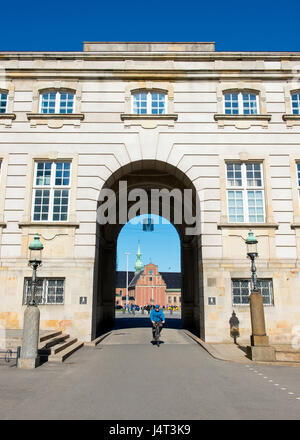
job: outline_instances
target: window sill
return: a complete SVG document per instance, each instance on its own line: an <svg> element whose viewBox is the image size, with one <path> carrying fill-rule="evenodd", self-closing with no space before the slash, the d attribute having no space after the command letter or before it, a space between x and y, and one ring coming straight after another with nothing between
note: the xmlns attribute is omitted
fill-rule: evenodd
<svg viewBox="0 0 300 440"><path fill-rule="evenodd" d="M80 126L80 122L84 119L84 114L80 113L64 114L59 113L53 114L29 113L27 113L27 117L30 122L30 127L36 127L36 125L48 125L49 128L60 128L64 125L72 125L78 127Z"/></svg>
<svg viewBox="0 0 300 440"><path fill-rule="evenodd" d="M6 128L10 128L12 124L12 121L16 119L16 114L12 113L0 113L0 125L4 124Z"/></svg>
<svg viewBox="0 0 300 440"><path fill-rule="evenodd" d="M155 128L159 125L164 125L174 127L174 123L178 118L178 114L121 114L120 116L122 121L124 121L124 125L127 126L140 125L144 128Z"/></svg>
<svg viewBox="0 0 300 440"><path fill-rule="evenodd" d="M278 229L279 225L276 223L227 223L223 222L225 223L219 223L217 226L218 229L229 228L249 229L267 228L274 229Z"/></svg>
<svg viewBox="0 0 300 440"><path fill-rule="evenodd" d="M284 114L282 117L283 120L285 121L288 128L293 128L291 127L296 126L300 125L300 115L292 114Z"/></svg>
<svg viewBox="0 0 300 440"><path fill-rule="evenodd" d="M20 227L18 228L27 227L31 227L35 226L40 227L68 227L79 228L80 224L81 223L75 222L36 222L30 221L28 222L19 222L18 226Z"/></svg>
<svg viewBox="0 0 300 440"><path fill-rule="evenodd" d="M237 115L221 114L214 114L214 118L218 123L218 128L224 128L224 126L230 126L234 125L237 129L248 129L254 125L258 125L264 128L268 128L268 123L271 119L272 115L268 114L245 115L241 114Z"/></svg>

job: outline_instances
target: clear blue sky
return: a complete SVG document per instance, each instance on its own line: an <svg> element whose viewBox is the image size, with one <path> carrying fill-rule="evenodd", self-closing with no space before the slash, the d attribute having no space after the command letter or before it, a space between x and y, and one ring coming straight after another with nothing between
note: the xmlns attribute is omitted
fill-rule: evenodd
<svg viewBox="0 0 300 440"><path fill-rule="evenodd" d="M117 245L117 252L118 270L126 270L126 258L125 251L130 253L128 260L129 264L129 270L134 271L134 267L136 259L138 241L140 241L141 252L144 265L151 261L158 266L160 271L170 272L181 271L180 260L180 240L175 227L165 220L160 217L153 215L153 218L160 224L154 224L154 232L144 232L141 221L137 224L127 223L120 232ZM143 219L147 216L139 216L138 219Z"/></svg>
<svg viewBox="0 0 300 440"><path fill-rule="evenodd" d="M22 51L26 50L49 51L55 50L82 51L82 41L216 41L216 50L225 51L300 51L299 15L300 9L300 0L289 0L288 2L252 0L247 2L240 0L215 1L187 0L150 0L146 1L128 0L117 0L109 1L93 0L77 1L64 0L24 1L16 0L11 2L2 1L0 9L1 27L0 50L11 50Z"/></svg>

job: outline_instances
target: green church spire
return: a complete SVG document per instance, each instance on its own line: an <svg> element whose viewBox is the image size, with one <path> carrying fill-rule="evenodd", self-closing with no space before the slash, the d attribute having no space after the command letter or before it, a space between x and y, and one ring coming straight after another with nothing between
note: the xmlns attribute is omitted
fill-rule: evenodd
<svg viewBox="0 0 300 440"><path fill-rule="evenodd" d="M144 266L141 259L141 254L142 256L140 249L140 242L138 242L138 246L137 257L135 265L135 272L137 273L143 270L144 268Z"/></svg>

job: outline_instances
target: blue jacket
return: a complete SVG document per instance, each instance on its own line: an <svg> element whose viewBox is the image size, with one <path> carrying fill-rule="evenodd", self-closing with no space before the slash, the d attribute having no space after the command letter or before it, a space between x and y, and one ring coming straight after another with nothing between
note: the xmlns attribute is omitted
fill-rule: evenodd
<svg viewBox="0 0 300 440"><path fill-rule="evenodd" d="M150 320L155 322L164 321L165 321L165 317L163 312L160 308L159 311L157 311L154 309L153 308L150 314Z"/></svg>

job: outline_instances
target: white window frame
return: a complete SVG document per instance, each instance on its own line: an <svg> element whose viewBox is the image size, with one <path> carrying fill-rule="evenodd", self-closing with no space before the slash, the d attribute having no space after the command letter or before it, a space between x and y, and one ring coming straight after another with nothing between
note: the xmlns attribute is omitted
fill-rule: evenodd
<svg viewBox="0 0 300 440"><path fill-rule="evenodd" d="M300 115L300 95L300 91L295 91L291 92L291 98L290 96L291 102L291 113L294 115ZM296 113L294 113L293 102L293 97L294 95L298 95L299 97L297 100L298 106L297 110L299 111Z"/></svg>
<svg viewBox="0 0 300 440"><path fill-rule="evenodd" d="M68 160L54 161L44 160L36 160L34 167L34 178L32 196L32 213L31 217L33 222L44 222L59 223L63 223L67 222L69 218L70 208L70 201L71 199L70 194L71 190L72 168L72 162ZM36 190L49 190L49 203L48 220L34 220L34 216L35 198ZM67 220L53 220L54 212L54 194L55 190L68 190L68 201ZM60 185L62 186L55 185L56 171L56 163L70 163L70 170L69 185ZM38 163L51 163L50 185L36 185Z"/></svg>
<svg viewBox="0 0 300 440"><path fill-rule="evenodd" d="M299 204L300 202L300 161L298 161L296 162L297 178L297 184L298 192Z"/></svg>
<svg viewBox="0 0 300 440"><path fill-rule="evenodd" d="M228 94L238 94L238 115L244 115L248 116L248 115L244 113L244 105L243 94L251 94L256 95L256 101L257 113L253 113L253 114L249 113L249 116L254 116L260 114L259 98L259 94L257 91L243 90L225 90L227 91L223 91L223 113L226 114L225 111L225 95ZM227 113L227 115L237 116L236 114L232 113Z"/></svg>
<svg viewBox="0 0 300 440"><path fill-rule="evenodd" d="M261 224L265 223L266 219L265 198L264 189L264 185L263 166L262 162L254 161L245 162L231 161L226 161L226 189L227 211L228 223L239 223L241 224L246 223ZM248 192L252 190L257 190L262 192L263 205L263 209L264 213L263 212L264 220L261 222L257 222L249 221L248 193ZM244 222L234 222L230 221L229 212L229 202L228 191L241 191L243 196L243 206ZM247 174L246 165L254 163L260 165L260 169L261 175L262 186L247 186ZM241 169L242 185L240 186L228 185L227 169L227 165L232 163L241 164Z"/></svg>
<svg viewBox="0 0 300 440"><path fill-rule="evenodd" d="M38 280L42 280L42 302L39 302L38 305L64 305L65 301L65 278L63 277L40 277L42 278L38 278ZM63 302L48 302L48 295L49 281L63 281ZM27 277L24 280L23 300L23 304L28 304L28 295L30 300L31 296L31 292L30 290L26 293L27 282L31 279ZM30 286L27 287L30 289Z"/></svg>
<svg viewBox="0 0 300 440"><path fill-rule="evenodd" d="M8 101L8 92L4 90L1 90L0 88L0 95L6 95L5 109L4 112L0 112L0 114L4 114L7 113Z"/></svg>
<svg viewBox="0 0 300 440"><path fill-rule="evenodd" d="M45 90L40 92L39 113L42 114L48 115L55 114L60 114L65 115L70 114L74 114L75 102L75 93L74 91L62 90L56 91L58 90ZM54 113L42 113L42 105L43 95L49 94L51 93L55 93L55 109ZM72 94L73 96L73 103L72 112L70 113L62 113L60 112L61 94Z"/></svg>
<svg viewBox="0 0 300 440"><path fill-rule="evenodd" d="M155 115L160 116L168 113L168 96L167 92L158 90L153 90L149 91L145 90L134 90L136 91L132 91L131 98L131 112L132 114L141 115ZM138 94L142 94L140 93L145 93L147 96L147 108L146 106L147 112L145 113L134 113L134 95ZM164 95L164 113L152 113L152 94L159 94Z"/></svg>

